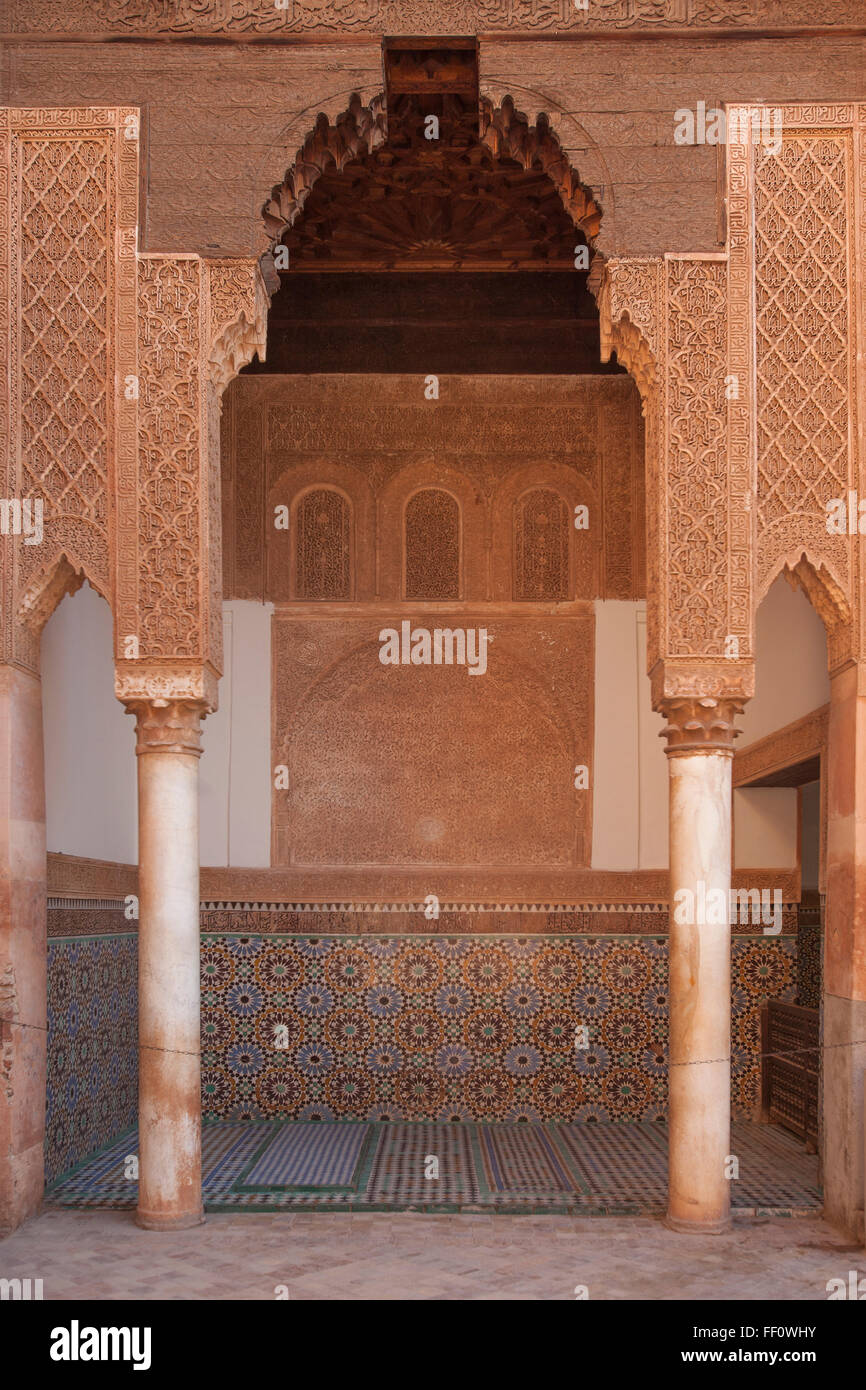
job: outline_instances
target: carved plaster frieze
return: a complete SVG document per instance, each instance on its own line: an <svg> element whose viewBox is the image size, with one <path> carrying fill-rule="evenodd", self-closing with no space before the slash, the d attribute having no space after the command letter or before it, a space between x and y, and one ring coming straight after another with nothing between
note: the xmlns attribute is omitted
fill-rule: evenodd
<svg viewBox="0 0 866 1390"><path fill-rule="evenodd" d="M832 33L834 27L859 24L862 20L860 0L835 0L828 14L809 0L652 0L595 0L585 8L577 8L572 0L439 0L434 5L425 0L289 0L278 10L272 0L246 0L242 5L225 0L112 0L66 0L60 9L49 0L10 0L8 27L13 33L100 34L117 37L156 34L181 37L222 34L274 36L309 33L338 40L342 35L402 36L482 33L496 35L621 33L625 36L662 31L711 34L719 30L783 29L809 25Z"/></svg>
<svg viewBox="0 0 866 1390"><path fill-rule="evenodd" d="M222 668L219 481L219 409L216 388L210 379L211 319L207 265L197 255L139 256L138 275L138 433L135 547L124 552L117 585L119 601L116 617L116 655L119 662L129 658L159 667L166 662ZM217 314L232 313L225 276L217 300ZM255 280L245 286L247 295L254 293ZM247 300L251 314L255 301Z"/></svg>
<svg viewBox="0 0 866 1390"><path fill-rule="evenodd" d="M599 304L602 356L607 361L614 352L639 385L646 422L648 657L655 704L674 695L750 697L753 690L751 580L753 534L749 519L749 468L730 462L727 398L728 332L727 316L728 270L724 254L611 259L589 277Z"/></svg>
<svg viewBox="0 0 866 1390"><path fill-rule="evenodd" d="M738 750L735 756L733 773L734 785L744 785L822 754L826 751L828 738L829 705L824 705L799 719Z"/></svg>
<svg viewBox="0 0 866 1390"><path fill-rule="evenodd" d="M214 712L218 706L218 674L210 667L178 663L156 666L121 660L115 663L115 697L123 703L185 700L202 706L205 712Z"/></svg>

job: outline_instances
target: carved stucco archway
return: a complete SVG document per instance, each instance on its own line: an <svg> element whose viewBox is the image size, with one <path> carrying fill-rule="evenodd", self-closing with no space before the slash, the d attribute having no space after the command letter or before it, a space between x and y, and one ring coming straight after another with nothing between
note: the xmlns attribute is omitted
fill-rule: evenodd
<svg viewBox="0 0 866 1390"><path fill-rule="evenodd" d="M138 113L133 107L0 111L0 312L12 311L0 331L0 494L45 502L45 539L37 554L16 535L2 551L3 661L25 673L37 671L39 630L55 604L86 577L111 603L115 621L118 697L133 705L183 705L199 713L215 707L220 650L218 415L220 391L254 351L264 352L266 291L255 261L137 253ZM692 698L737 705L752 695L755 601L782 568L794 573L829 624L831 670L848 673L862 664L861 538L829 536L816 493L808 507L784 503L802 495L803 473L784 441L786 419L799 412L807 443L798 453L829 461L825 480L839 491L864 489L864 463L849 421L866 417L866 381L856 365L866 350L866 226L862 174L866 159L866 104L782 108L785 141L776 155L753 144L749 126L727 148L728 245L725 253L614 259L594 267L605 356L614 351L638 381L647 422L649 657L656 705ZM816 380L785 372L772 353L779 332L760 320L780 279L791 291L782 317L822 354L829 339L809 329L812 314L838 339ZM815 178L827 187L833 234L815 243L831 299L822 310L800 277L788 234L802 234ZM545 149L561 195L591 234L594 213L577 178L541 135L504 128L493 110L487 136L534 159ZM833 978L840 1009L858 1001L854 906L843 885L837 896ZM87 334L59 292L72 273L67 250L45 246L54 188L78 219L75 245L87 251L76 266ZM295 207L322 159L334 158L326 128L319 125L288 191ZM855 1054L842 1049L835 1135L854 1133L858 1077L843 1070ZM833 1181L833 1208L851 1226L857 1160L848 1157ZM822 428L837 429L837 401L823 393L829 380L844 403L841 443L822 454ZM178 736L170 713L154 722L153 742ZM840 706L840 729L856 734L849 696ZM842 1011L834 1026L843 1042L855 1025ZM20 1084L15 1043L3 1067ZM12 1009L17 1008L14 949L10 969Z"/></svg>
<svg viewBox="0 0 866 1390"><path fill-rule="evenodd" d="M28 232L28 219L45 213L39 179L67 181L70 199L101 178L113 238L111 246L96 247L86 272L104 287L103 330L82 373L101 373L108 385L104 413L87 406L84 436L51 435L52 402L37 402L34 381L56 369L47 341L10 324L15 372L4 375L2 494L43 497L47 540L37 553L18 541L5 548L3 570L4 658L34 670L39 629L60 598L85 578L110 601L115 616L119 695L142 693L145 666L162 690L190 689L212 699L219 663L218 394L256 350L263 354L267 294L254 261L137 253L137 111L133 108L67 108L2 113L3 165L18 172L0 188L8 231L2 264L4 300L20 318L23 293L41 310L54 264ZM774 157L752 146L748 119L741 140L728 143L728 249L722 253L594 260L591 282L600 304L603 355L615 352L639 385L646 415L650 661L655 699L719 688L743 699L751 694L755 601L784 566L796 575L831 627L831 662L860 653L858 537L831 538L815 513L796 523L768 517L767 509L792 461L758 445L769 362L750 306L749 287L773 256L785 273L780 239L748 231L754 198L767 200ZM384 104L357 99L333 122L321 115L265 208L266 225L274 238L301 213L306 195L326 166L344 163L386 139ZM482 138L494 153L544 167L575 223L592 243L602 214L544 118L531 125L507 101L482 100ZM785 130L795 142L822 140L837 149L826 175L843 191L849 264L862 257L862 208L854 201L855 167L862 159L864 107L784 108ZM854 318L829 264L848 338L846 385L856 394ZM830 472L837 485L859 486L859 466L851 450L844 471ZM792 382L790 390L827 415L820 393ZM61 152L57 171L40 165L40 149ZM181 604L168 578L173 555L183 594ZM796 217L796 173L787 172L787 185ZM82 199L80 215L84 234L95 224ZM94 168L69 173L89 150ZM138 637L138 660L124 654L129 637ZM109 172L117 194L108 210ZM63 330L63 305L53 315Z"/></svg>

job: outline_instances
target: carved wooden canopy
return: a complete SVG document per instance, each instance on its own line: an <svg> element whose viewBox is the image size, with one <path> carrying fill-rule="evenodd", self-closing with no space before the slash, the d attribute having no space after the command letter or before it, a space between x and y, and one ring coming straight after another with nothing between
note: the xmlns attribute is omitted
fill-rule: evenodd
<svg viewBox="0 0 866 1390"><path fill-rule="evenodd" d="M576 244L591 244L601 225L601 209L570 163L544 114L532 125L508 97L496 108L487 100L473 107L461 93L395 93L386 112L384 96L364 106L357 95L332 125L323 114L263 208L264 224L274 243L288 246L291 269L308 270L574 268ZM438 116L438 137L428 140L424 134L426 114Z"/></svg>

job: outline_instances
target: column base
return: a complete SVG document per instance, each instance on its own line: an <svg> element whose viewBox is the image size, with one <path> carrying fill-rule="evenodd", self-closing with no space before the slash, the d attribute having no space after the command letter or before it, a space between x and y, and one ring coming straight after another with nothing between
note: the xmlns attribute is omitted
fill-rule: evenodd
<svg viewBox="0 0 866 1390"><path fill-rule="evenodd" d="M663 1219L664 1226L674 1232L687 1234L706 1235L713 1235L724 1234L732 1230L732 1222L730 1216L714 1221L704 1221L678 1218L668 1212Z"/></svg>
<svg viewBox="0 0 866 1390"><path fill-rule="evenodd" d="M145 1230L166 1231L173 1231L187 1229L198 1226L205 1223L206 1218L203 1208L197 1212L177 1214L155 1213L149 1213L137 1208L134 1219L136 1225Z"/></svg>

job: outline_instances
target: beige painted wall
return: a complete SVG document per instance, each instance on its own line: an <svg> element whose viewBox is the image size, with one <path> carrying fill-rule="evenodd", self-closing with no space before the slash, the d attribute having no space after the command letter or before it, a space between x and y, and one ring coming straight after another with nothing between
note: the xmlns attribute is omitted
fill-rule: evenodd
<svg viewBox="0 0 866 1390"><path fill-rule="evenodd" d="M737 744L740 748L765 736L820 707L829 700L826 637L822 621L801 590L795 590L780 576L772 585L759 608L756 623L756 693L739 721L742 732ZM734 866L739 869L794 866L797 861L797 791L792 788L745 788L734 792Z"/></svg>
<svg viewBox="0 0 866 1390"><path fill-rule="evenodd" d="M659 736L664 721L652 711L649 679L646 673L646 605L642 602L596 601L595 756L593 774L594 813L592 867L629 872L639 868L666 868L668 847L667 772L663 743Z"/></svg>
<svg viewBox="0 0 866 1390"><path fill-rule="evenodd" d="M734 866L738 869L763 868L794 868L797 862L797 792L795 788L761 788L735 789L733 801L734 838Z"/></svg>
<svg viewBox="0 0 866 1390"><path fill-rule="evenodd" d="M45 628L42 641L43 710L46 764L47 844L49 851L129 863L137 862L137 797L134 722L113 695L112 619L108 605L86 584L75 596L65 598ZM225 673L220 684L220 709L204 721L200 770L200 858L204 865L268 866L270 845L270 605L236 601L224 605Z"/></svg>
<svg viewBox="0 0 866 1390"><path fill-rule="evenodd" d="M829 701L826 637L822 621L803 593L794 589L780 576L770 588L758 610L756 622L756 694L747 705L739 723L742 732L736 746L742 747L801 717Z"/></svg>
<svg viewBox="0 0 866 1390"><path fill-rule="evenodd" d="M129 863L137 863L137 791L134 722L114 696L112 617L108 604L86 583L75 595L65 597L44 628L41 650L46 792L47 847L49 851Z"/></svg>
<svg viewBox="0 0 866 1390"><path fill-rule="evenodd" d="M108 605L86 585L75 597L65 599L45 629L42 645L48 846L49 850L130 863L137 860L136 783L133 724L113 695L112 626ZM621 871L667 866L667 767L660 733L663 720L652 711L646 665L646 615L644 602L596 602L595 737L592 777L594 808L592 866ZM237 600L224 604L225 672L220 685L220 709L205 721L200 776L200 852L202 865L264 867L270 863L271 605ZM773 587L759 615L759 688L763 705L744 739L757 737L823 703L827 697L822 627L805 600L785 585ZM745 789L734 794L736 867L790 867L796 863L797 828L796 791L788 789Z"/></svg>
<svg viewBox="0 0 866 1390"><path fill-rule="evenodd" d="M831 695L827 673L827 640L822 622L803 592L793 588L780 575L770 588L758 610L755 653L755 698L747 705L740 721L742 733L736 744L742 748L826 704ZM746 787L734 792L734 869L782 869L796 865L796 840L798 833L795 787Z"/></svg>

